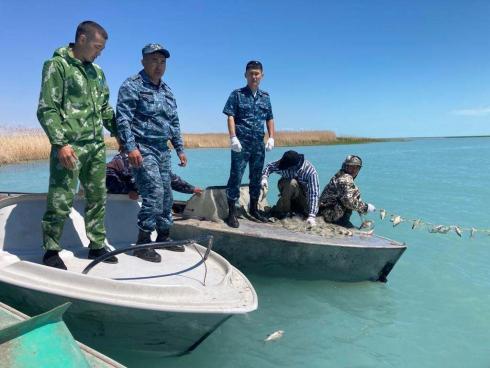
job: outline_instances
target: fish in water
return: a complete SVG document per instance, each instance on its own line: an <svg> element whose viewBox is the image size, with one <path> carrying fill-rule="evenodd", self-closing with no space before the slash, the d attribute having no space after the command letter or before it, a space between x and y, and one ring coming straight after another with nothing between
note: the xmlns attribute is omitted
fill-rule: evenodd
<svg viewBox="0 0 490 368"><path fill-rule="evenodd" d="M471 228L470 234L470 238L473 238L474 234L478 231L474 228Z"/></svg>
<svg viewBox="0 0 490 368"><path fill-rule="evenodd" d="M266 342L270 341L274 341L278 340L283 336L284 332L283 330L279 330L270 334L266 337L264 341Z"/></svg>
<svg viewBox="0 0 490 368"><path fill-rule="evenodd" d="M430 230L431 233L440 233L444 234L448 232L450 229L449 227L442 225L437 225L433 227Z"/></svg>
<svg viewBox="0 0 490 368"><path fill-rule="evenodd" d="M421 222L421 220L419 219L415 220L414 219L412 226L412 230L419 226Z"/></svg>
<svg viewBox="0 0 490 368"><path fill-rule="evenodd" d="M398 215L397 215L392 218L393 226L394 227L398 225L398 224L402 222L402 218Z"/></svg>
<svg viewBox="0 0 490 368"><path fill-rule="evenodd" d="M385 220L384 219L386 215L386 211L383 209L381 209L380 212L380 216L381 220Z"/></svg>
<svg viewBox="0 0 490 368"><path fill-rule="evenodd" d="M373 227L374 223L372 220L367 220L363 221L359 228L360 229L369 229Z"/></svg>
<svg viewBox="0 0 490 368"><path fill-rule="evenodd" d="M454 229L454 230L459 237L462 237L462 232L460 227L459 226L455 226Z"/></svg>

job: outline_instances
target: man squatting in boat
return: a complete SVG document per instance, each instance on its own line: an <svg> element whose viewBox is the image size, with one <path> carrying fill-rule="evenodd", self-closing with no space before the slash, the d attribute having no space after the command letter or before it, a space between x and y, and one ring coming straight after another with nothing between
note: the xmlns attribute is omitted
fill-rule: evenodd
<svg viewBox="0 0 490 368"><path fill-rule="evenodd" d="M272 208L271 215L280 218L284 218L291 212L300 213L307 216L306 222L310 226L316 226L316 221L315 219L318 212L319 194L319 181L317 172L314 166L308 161L304 159L304 155L291 150L284 153L281 159L267 164L262 173L261 186L266 189L268 186L268 178L271 173L277 173L282 176L278 183L278 188L280 193L280 197L276 205Z"/></svg>
<svg viewBox="0 0 490 368"><path fill-rule="evenodd" d="M145 46L142 50L142 61L143 69L137 74L127 79L120 88L118 98L116 114L117 128L117 134L132 167L137 187L142 198L142 204L138 216L137 224L139 229L137 244L151 243L151 234L156 228L157 234L156 242L168 241L169 237L169 232L173 222L171 209L173 201L170 182L171 160L170 151L167 145L167 140L171 141L180 161L179 165L184 166L188 163L184 150L177 110L176 101L171 90L162 80L166 67L166 62L170 55L169 51L160 45L153 43ZM155 262L161 262L161 256L153 249L134 250L134 255L148 261ZM184 246L178 245L165 249L176 251L185 251Z"/></svg>
<svg viewBox="0 0 490 368"><path fill-rule="evenodd" d="M350 220L352 211L357 211L361 214L365 214L369 212L374 212L376 209L374 204L362 202L361 195L359 188L355 185L354 180L362 167L362 161L360 157L355 155L348 155L344 161L340 170L333 176L328 184L324 188L320 197L320 212L326 222L333 223L344 227L351 228L355 227Z"/></svg>
<svg viewBox="0 0 490 368"><path fill-rule="evenodd" d="M115 194L128 194L129 198L135 200L139 199L138 190L130 166L128 156L124 153L117 153L107 165L106 170L106 184L108 193ZM171 189L175 191L187 194L201 194L203 190L199 187L194 186L172 172L170 171Z"/></svg>
<svg viewBox="0 0 490 368"><path fill-rule="evenodd" d="M226 191L228 202L229 214L225 222L231 227L238 228L239 224L237 217L236 203L239 198L239 189L246 166L249 165L249 174L250 214L260 221L268 221L258 210L258 204L260 193L260 182L265 156L265 150L270 151L274 146L274 121L269 94L258 87L264 75L262 64L258 61L251 61L246 64L245 76L248 86L232 91L222 112L227 116L227 122L230 139L231 151L231 165L229 178ZM267 143L264 148L264 121L266 124L269 137Z"/></svg>
<svg viewBox="0 0 490 368"><path fill-rule="evenodd" d="M56 50L52 58L43 63L42 84L37 113L37 117L51 144L49 186L47 200L47 208L42 220L43 244L45 251L42 262L48 266L66 270L66 266L58 254L61 249L60 240L65 221L70 212L79 179L84 188L86 197L85 218L85 227L87 236L90 241L88 259L97 258L109 252L105 245L106 232L104 224L106 195L105 176L105 146L103 132L103 125L114 135L116 131L114 113L109 103L109 91L104 74L100 67L93 63L105 47L108 35L102 26L92 21L84 21L76 29L75 42ZM103 261L109 263L117 263L117 257L110 257Z"/></svg>

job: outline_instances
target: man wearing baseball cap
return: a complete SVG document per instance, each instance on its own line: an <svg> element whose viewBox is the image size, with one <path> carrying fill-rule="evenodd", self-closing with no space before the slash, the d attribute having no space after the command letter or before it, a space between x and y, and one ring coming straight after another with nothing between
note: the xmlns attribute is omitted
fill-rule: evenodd
<svg viewBox="0 0 490 368"><path fill-rule="evenodd" d="M361 214L365 214L369 212L374 212L376 209L374 205L362 201L359 188L355 185L354 180L357 176L362 166L362 160L359 156L353 155L348 155L344 161L341 168L331 179L322 192L320 199L320 211L326 222L333 223L348 228L352 228L355 226L349 221L353 210Z"/></svg>
<svg viewBox="0 0 490 368"><path fill-rule="evenodd" d="M172 199L170 174L171 168L171 156L167 143L169 139L177 153L181 166L185 166L188 162L184 151L176 102L171 90L162 80L170 53L161 44L151 43L142 48L142 61L143 69L137 74L127 79L122 85L119 91L116 116L119 139L128 157L139 192L142 198L142 204L138 217L137 225L139 229L137 244L151 243L151 232L157 231L157 242L168 241L170 228L173 222L171 213ZM135 250L134 255L145 260L153 262L161 262L161 256L153 249ZM166 249L177 251L184 251L184 246L176 246Z"/></svg>
<svg viewBox="0 0 490 368"><path fill-rule="evenodd" d="M249 61L246 66L245 75L247 86L233 91L230 95L223 110L223 114L227 115L227 122L230 139L231 155L231 163L230 174L226 190L229 212L226 222L230 227L239 228L239 223L237 217L236 203L239 198L239 189L246 166L249 165L249 174L250 214L260 221L268 221L260 213L258 209L258 202L260 194L260 180L265 158L265 150L270 151L274 146L274 122L269 94L258 87L263 77L263 67L259 61ZM264 145L264 122L267 127L269 138L266 145Z"/></svg>

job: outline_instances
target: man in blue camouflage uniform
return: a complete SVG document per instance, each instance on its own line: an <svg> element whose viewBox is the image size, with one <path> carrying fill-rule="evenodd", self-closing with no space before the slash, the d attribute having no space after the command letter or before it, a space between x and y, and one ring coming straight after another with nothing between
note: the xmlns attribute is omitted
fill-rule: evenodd
<svg viewBox="0 0 490 368"><path fill-rule="evenodd" d="M268 93L259 89L260 82L263 77L263 68L261 63L257 61L250 61L246 66L245 76L248 86L232 91L222 112L228 116L227 120L231 149L231 165L230 174L227 186L227 193L229 213L226 222L230 227L239 228L239 223L237 219L236 202L239 198L239 189L246 166L249 165L249 172L250 214L260 221L268 221L265 217L260 214L258 207L261 185L261 175L264 164L265 150L271 151L274 146L274 132L275 134L273 115L270 100ZM264 121L267 127L269 138L264 147Z"/></svg>
<svg viewBox="0 0 490 368"><path fill-rule="evenodd" d="M151 242L151 231L157 230L157 242L168 240L169 232L172 222L171 206L173 201L170 183L171 157L167 143L169 139L177 153L182 167L188 163L184 152L175 98L169 87L161 80L166 68L166 61L170 56L169 52L159 44L147 44L142 51L143 57L142 61L143 69L138 74L127 79L122 85L119 91L116 116L119 139L128 155L137 187L142 198L142 204L137 223L139 228L137 244L143 244ZM155 262L161 262L161 257L154 249L136 250L134 255L148 261ZM177 251L184 251L183 245L165 249Z"/></svg>

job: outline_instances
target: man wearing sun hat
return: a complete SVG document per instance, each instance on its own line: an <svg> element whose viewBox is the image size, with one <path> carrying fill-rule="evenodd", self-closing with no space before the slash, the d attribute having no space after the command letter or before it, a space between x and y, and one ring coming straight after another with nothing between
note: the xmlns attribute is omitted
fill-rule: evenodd
<svg viewBox="0 0 490 368"><path fill-rule="evenodd" d="M142 50L142 61L143 69L137 74L127 79L122 85L119 91L116 116L119 139L133 169L133 174L140 194L142 198L142 204L137 221L139 231L136 244L143 244L151 242L151 233L157 229L157 242L169 240L169 231L173 222L171 208L173 200L172 196L170 175L171 167L171 156L167 143L169 139L177 153L181 166L185 166L187 162L181 134L176 102L171 90L162 80L166 67L167 60L170 56L169 51L159 44L152 43L145 46ZM161 257L154 249L146 249L133 252L135 256L151 262L161 262ZM184 246L177 246L167 249L175 251L184 251Z"/></svg>
<svg viewBox="0 0 490 368"><path fill-rule="evenodd" d="M298 212L306 216L308 225L312 226L316 225L316 216L318 211L319 191L319 183L317 171L313 165L308 161L304 159L304 155L293 150L289 150L284 153L281 159L270 163L266 165L262 173L261 186L268 187L268 178L270 174L275 172L282 176L278 183L278 187L280 194L280 198L272 210L274 216L282 217L292 212Z"/></svg>

